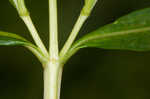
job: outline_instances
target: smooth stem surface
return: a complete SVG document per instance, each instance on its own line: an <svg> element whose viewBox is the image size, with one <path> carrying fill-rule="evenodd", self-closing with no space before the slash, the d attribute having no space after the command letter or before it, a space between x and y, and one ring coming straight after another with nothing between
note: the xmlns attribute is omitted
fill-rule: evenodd
<svg viewBox="0 0 150 99"><path fill-rule="evenodd" d="M57 15L57 0L49 0L49 34L50 38L49 43L49 47L50 59L47 65L45 66L44 71L44 99L61 99L59 98L60 96L60 87L62 71L62 67L59 66L59 57L58 52L59 54L58 47L58 32Z"/></svg>
<svg viewBox="0 0 150 99"><path fill-rule="evenodd" d="M81 14L78 19L69 37L65 44L60 53L60 57L64 57L64 56L67 52L71 46L79 32L82 26L88 17L89 16L85 16Z"/></svg>
<svg viewBox="0 0 150 99"><path fill-rule="evenodd" d="M47 66L45 66L44 71L44 99L60 99L60 85L61 87L60 83L61 81L62 67L61 68L57 62L55 63L50 62L50 63L47 64Z"/></svg>
<svg viewBox="0 0 150 99"><path fill-rule="evenodd" d="M58 57L58 31L57 16L57 0L49 0L49 28L50 36L50 40L49 45L50 43L49 47L50 46L49 50L51 58L52 59L57 59Z"/></svg>
<svg viewBox="0 0 150 99"><path fill-rule="evenodd" d="M61 83L62 79L63 67L61 65L60 68L58 78L58 97L56 98L60 99L61 89Z"/></svg>
<svg viewBox="0 0 150 99"><path fill-rule="evenodd" d="M43 54L39 48L35 48L30 46L24 46L27 48L37 57L42 64L47 63L45 62L49 61L49 57L47 57Z"/></svg>
<svg viewBox="0 0 150 99"><path fill-rule="evenodd" d="M43 53L44 54L47 56L49 56L49 55L42 41L39 36L37 31L30 17L31 16L23 16L21 17L24 22L25 23L27 27L30 32L30 33L36 44L41 50Z"/></svg>

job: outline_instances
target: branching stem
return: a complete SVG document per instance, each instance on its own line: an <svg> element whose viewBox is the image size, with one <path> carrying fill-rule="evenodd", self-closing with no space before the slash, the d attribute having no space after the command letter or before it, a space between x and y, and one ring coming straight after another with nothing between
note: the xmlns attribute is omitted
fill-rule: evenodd
<svg viewBox="0 0 150 99"><path fill-rule="evenodd" d="M41 50L42 51L44 55L49 56L48 52L47 52L46 48L43 43L40 37L39 36L37 31L30 17L31 16L21 16L22 20L23 20L27 27L30 32L30 33L36 44Z"/></svg>
<svg viewBox="0 0 150 99"><path fill-rule="evenodd" d="M59 57L58 52L59 54L58 45L58 34L57 13L57 0L49 0L49 36L50 34L49 47L50 59L48 63L46 65L44 69L44 99L60 99L60 85L61 79L62 67L60 67L59 61Z"/></svg>
<svg viewBox="0 0 150 99"><path fill-rule="evenodd" d="M71 33L68 39L65 44L60 53L60 57L64 57L64 56L67 52L71 46L79 32L82 26L88 17L89 16L87 16L80 14L80 15Z"/></svg>
<svg viewBox="0 0 150 99"><path fill-rule="evenodd" d="M49 47L50 45L49 49L50 55L51 58L56 59L58 58L58 30L57 15L57 0L49 0L49 26L50 40L49 45L50 43Z"/></svg>

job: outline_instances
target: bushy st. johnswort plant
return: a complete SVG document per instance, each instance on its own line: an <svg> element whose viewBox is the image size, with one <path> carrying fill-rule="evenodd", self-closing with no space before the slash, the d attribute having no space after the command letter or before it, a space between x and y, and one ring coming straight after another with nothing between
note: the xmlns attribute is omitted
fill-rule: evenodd
<svg viewBox="0 0 150 99"><path fill-rule="evenodd" d="M59 51L58 46L59 48L58 39L58 35L57 12L57 0L49 0L49 36L50 34L49 41L49 51L47 50L40 37L39 36L38 32L35 27L30 16L30 14L27 8L26 8L24 0L9 0L11 4L15 7L20 17L24 22L28 29L35 43L36 44L33 44L29 41L24 38L13 33L11 33L0 31L0 45L5 46L23 46L30 50L39 60L41 63L43 67L44 75L44 99L59 99L60 97L60 90L62 74L63 68L65 64L69 59L69 58L82 48L91 47L101 48L108 49L129 50L136 51L149 51L150 49L150 8L146 8L142 10L136 11L132 13L120 18L116 21L112 23L98 29L88 34L76 41L75 40L82 26L89 16L90 16L91 12L98 1L99 0L84 0L84 6L73 29L68 38L68 39L61 50Z"/></svg>

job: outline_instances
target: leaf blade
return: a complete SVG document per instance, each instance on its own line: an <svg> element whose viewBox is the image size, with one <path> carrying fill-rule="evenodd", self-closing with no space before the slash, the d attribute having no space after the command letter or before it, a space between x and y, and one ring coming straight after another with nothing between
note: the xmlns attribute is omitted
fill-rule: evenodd
<svg viewBox="0 0 150 99"><path fill-rule="evenodd" d="M24 38L18 35L11 33L0 31L0 46L23 46L29 49L42 63L45 63L47 61L47 57L45 57L45 56L38 47L37 47L30 42L28 41Z"/></svg>
<svg viewBox="0 0 150 99"><path fill-rule="evenodd" d="M21 45L27 45L29 42L25 39L24 38L12 33L11 33L0 31L0 45L7 46Z"/></svg>
<svg viewBox="0 0 150 99"><path fill-rule="evenodd" d="M84 44L84 47L98 47L103 48L103 47L107 49L109 46L108 45L104 46L104 43L107 44L104 42L100 44L98 44L100 42L102 42L102 40L98 38L107 38L107 42L111 44L113 43L115 38L113 39L111 38L112 36L117 37L118 35L118 39L116 38L118 42L122 39L125 42L129 40L130 39L134 38L133 43L142 39L143 39L141 35L145 36L143 37L145 38L150 36L150 8L146 8L146 9L134 12L119 19L113 23L105 26L104 27L97 30L89 34L82 38L78 41L72 46L77 46L77 45L81 47L82 44ZM128 48L127 44L123 44L125 47L121 47L117 46L113 48L115 49L121 49ZM144 50L143 51L147 49L148 50L150 50L150 43L149 45L148 43L149 46L147 46L146 42L144 44L146 45ZM135 44L136 47L137 45L136 49L132 49L134 50L138 50L142 44ZM146 41L146 39L149 44L150 42L148 38L143 40ZM123 37L123 39L120 35L124 36L129 35L128 37ZM97 43L97 44L99 45L94 45ZM131 49L129 48L129 50L133 50ZM81 44L76 44L79 43ZM97 40L97 42L95 41ZM93 42L93 46L92 44ZM132 36L133 35L135 36Z"/></svg>
<svg viewBox="0 0 150 99"><path fill-rule="evenodd" d="M71 48L78 47L82 48L89 47L94 47L108 49L118 49L138 51L145 51L150 50L150 46L146 46L148 45L149 45L150 41L149 42L150 34L150 27L144 27L146 28L142 28L133 30L126 31L114 32L112 34L102 35L92 35L92 37L88 37L88 39L84 40L84 38L79 42L78 42ZM147 40L141 40L140 37L142 37L146 39ZM101 39L100 41L94 40L96 39ZM141 46L143 43L145 46ZM144 31L144 33L141 33L142 32ZM122 36L123 38L123 39L121 38ZM141 34L139 34L140 32ZM112 39L109 39L110 38ZM149 44L146 44L147 43Z"/></svg>

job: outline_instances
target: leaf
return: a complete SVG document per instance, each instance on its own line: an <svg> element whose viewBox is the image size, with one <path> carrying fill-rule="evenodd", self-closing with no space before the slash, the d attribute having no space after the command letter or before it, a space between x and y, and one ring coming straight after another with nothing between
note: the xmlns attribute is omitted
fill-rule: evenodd
<svg viewBox="0 0 150 99"><path fill-rule="evenodd" d="M149 51L150 49L150 8L148 8L138 11L136 11L119 19L113 23L111 24L109 24L93 32L88 34L77 41L75 42L66 55L66 60L78 50L81 48L92 47L108 49L128 50L137 51Z"/></svg>
<svg viewBox="0 0 150 99"><path fill-rule="evenodd" d="M4 32L0 31L0 45L8 46L17 45L26 45L30 44L27 40L15 34L10 33L6 32Z"/></svg>
<svg viewBox="0 0 150 99"><path fill-rule="evenodd" d="M15 34L6 32L0 31L0 46L23 46L27 48L31 51L34 53L32 54L35 54L41 62L43 62L47 60L43 54L40 50L39 48L38 48L34 45L22 37Z"/></svg>

